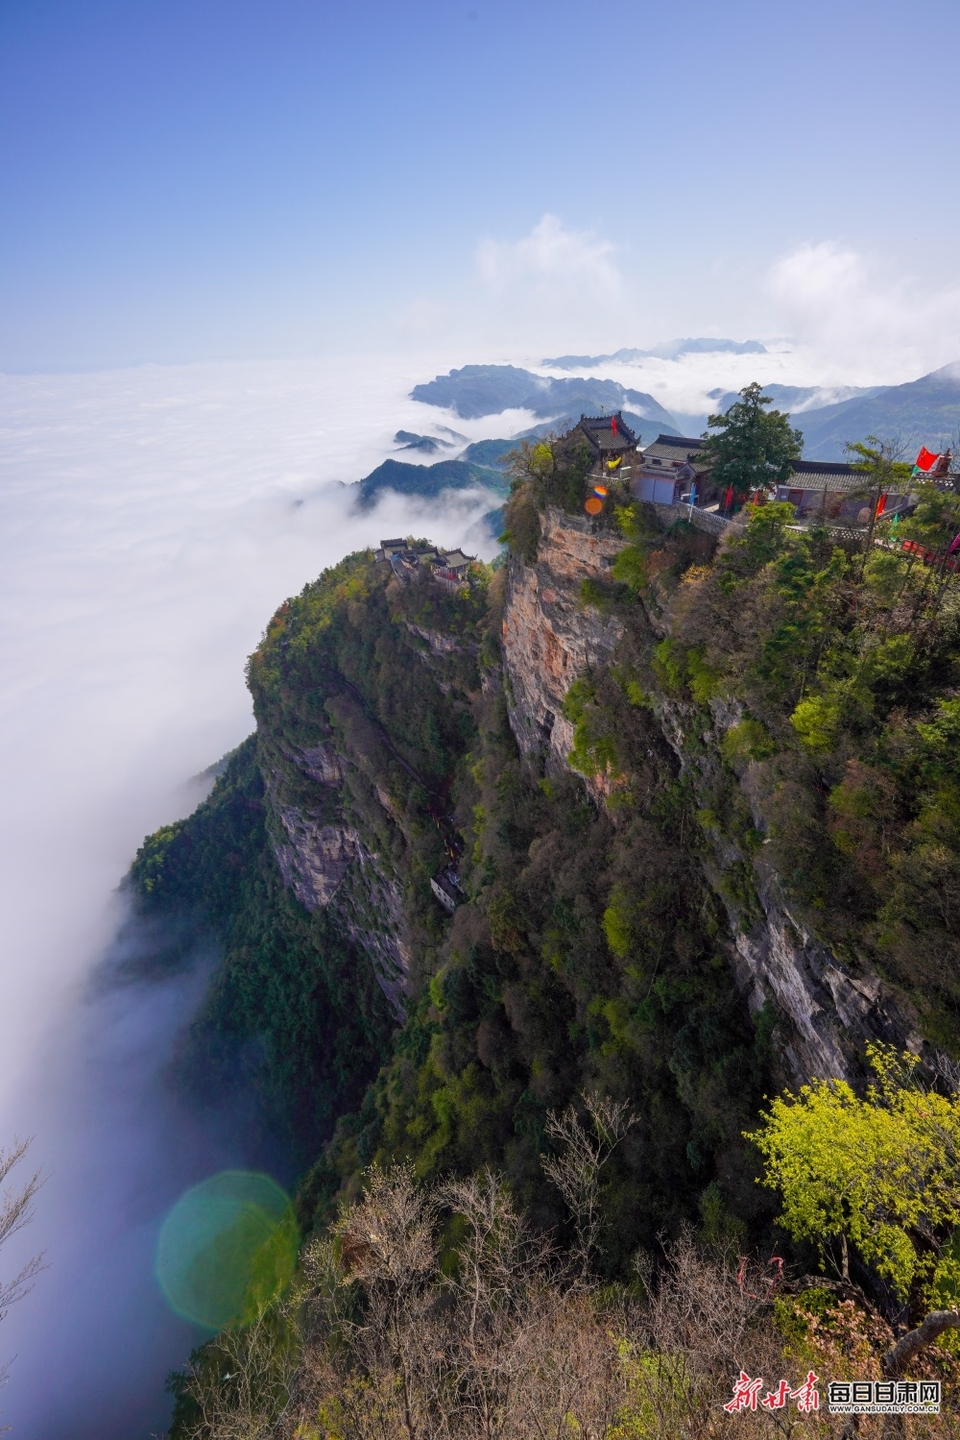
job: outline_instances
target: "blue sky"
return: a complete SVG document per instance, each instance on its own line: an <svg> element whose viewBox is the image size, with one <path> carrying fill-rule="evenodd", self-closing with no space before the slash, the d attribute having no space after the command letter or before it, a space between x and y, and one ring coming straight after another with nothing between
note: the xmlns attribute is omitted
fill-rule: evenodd
<svg viewBox="0 0 960 1440"><path fill-rule="evenodd" d="M938 331L932 359L959 358L957 128L946 60L960 41L960 6L939 0L808 3L578 3L538 0L341 4L276 0L0 0L0 369L69 368L158 360L313 354L378 347L462 347L463 357L650 342L677 333L816 333L852 345L860 314L896 346L915 324Z"/></svg>

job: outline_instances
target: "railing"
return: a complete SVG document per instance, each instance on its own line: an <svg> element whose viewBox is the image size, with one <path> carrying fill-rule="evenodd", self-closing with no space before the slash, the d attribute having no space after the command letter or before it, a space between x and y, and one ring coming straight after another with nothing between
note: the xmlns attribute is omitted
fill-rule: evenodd
<svg viewBox="0 0 960 1440"><path fill-rule="evenodd" d="M722 535L730 527L742 528L746 522L741 513L731 518L725 517L716 512L703 510L684 502L672 504L655 501L648 502L659 516L668 523L674 523L679 519L686 519L696 528L706 533L716 536Z"/></svg>

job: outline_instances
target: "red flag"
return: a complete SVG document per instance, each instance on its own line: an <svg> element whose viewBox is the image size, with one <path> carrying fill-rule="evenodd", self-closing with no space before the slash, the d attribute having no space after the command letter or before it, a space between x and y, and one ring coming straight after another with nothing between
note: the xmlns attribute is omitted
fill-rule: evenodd
<svg viewBox="0 0 960 1440"><path fill-rule="evenodd" d="M885 493L880 495L875 514L875 520L880 518L884 511L885 510L887 497Z"/></svg>
<svg viewBox="0 0 960 1440"><path fill-rule="evenodd" d="M617 417L614 414L611 418L611 429L613 436L617 435L618 431Z"/></svg>
<svg viewBox="0 0 960 1440"><path fill-rule="evenodd" d="M926 447L922 447L915 462L916 468L926 473L932 470L940 458L939 454L930 452Z"/></svg>

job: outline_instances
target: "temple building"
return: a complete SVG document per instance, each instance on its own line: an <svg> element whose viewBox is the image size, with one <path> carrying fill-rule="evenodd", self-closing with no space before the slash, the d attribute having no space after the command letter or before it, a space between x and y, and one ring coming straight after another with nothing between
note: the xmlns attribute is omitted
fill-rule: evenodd
<svg viewBox="0 0 960 1440"><path fill-rule="evenodd" d="M626 484L630 484L638 471L639 463L638 437L624 421L621 412L617 411L609 416L589 417L582 415L577 425L563 437L564 445L586 441L593 458L590 474L591 480L621 479Z"/></svg>
<svg viewBox="0 0 960 1440"><path fill-rule="evenodd" d="M656 440L642 451L638 476L633 489L639 499L662 504L678 504L693 493L696 497L696 503L703 507L717 498L710 477L709 467L695 462L702 443L700 438L682 437L660 433Z"/></svg>
<svg viewBox="0 0 960 1440"><path fill-rule="evenodd" d="M795 506L797 521L803 524L814 524L823 521L835 524L856 526L869 523L872 506L877 500L875 483L869 475L849 464L837 462L795 460L792 464L792 474L789 480L776 488L775 497L778 501L786 501ZM888 517L906 508L909 502L909 484L902 480L898 485L885 488L882 493L882 513Z"/></svg>
<svg viewBox="0 0 960 1440"><path fill-rule="evenodd" d="M469 583L469 569L477 557L464 554L462 550L444 551L427 544L415 542L408 538L395 538L381 541L379 550L374 555L378 563L388 563L399 580L406 581L413 579L421 572L421 567L429 566L431 574L446 588L457 588Z"/></svg>

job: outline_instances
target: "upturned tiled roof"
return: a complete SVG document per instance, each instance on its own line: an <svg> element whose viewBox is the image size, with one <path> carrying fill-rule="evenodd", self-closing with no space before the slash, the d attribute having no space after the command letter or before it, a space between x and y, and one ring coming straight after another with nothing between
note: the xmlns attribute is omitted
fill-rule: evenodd
<svg viewBox="0 0 960 1440"><path fill-rule="evenodd" d="M660 434L657 439L643 450L642 457L645 464L653 460L659 460L669 465L676 461L682 464L690 462L699 453L702 443L701 438L683 437ZM707 468L701 465L701 469Z"/></svg>
<svg viewBox="0 0 960 1440"><path fill-rule="evenodd" d="M784 488L856 494L862 492L866 498L875 488L875 482L869 474L846 463L836 462L795 460L792 464L793 474L783 484ZM904 481L899 484L885 487L888 492L903 493L909 488Z"/></svg>
<svg viewBox="0 0 960 1440"><path fill-rule="evenodd" d="M634 432L626 425L619 411L615 413L617 424L616 434L612 428L613 416L589 417L582 415L577 428L581 429L596 450L602 453L619 452L636 447L637 438Z"/></svg>

